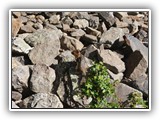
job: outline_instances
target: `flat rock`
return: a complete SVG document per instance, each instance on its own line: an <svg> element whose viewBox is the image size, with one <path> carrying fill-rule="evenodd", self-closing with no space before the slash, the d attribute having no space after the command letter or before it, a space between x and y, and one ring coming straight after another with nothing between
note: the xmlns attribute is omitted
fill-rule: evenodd
<svg viewBox="0 0 160 120"><path fill-rule="evenodd" d="M64 35L61 40L61 45L63 49L68 50L72 50L70 51L77 50L81 50L82 49L84 45L78 40L72 37L65 35Z"/></svg>
<svg viewBox="0 0 160 120"><path fill-rule="evenodd" d="M101 50L99 53L99 59L103 61L103 63L105 63L108 69L112 71L112 72L117 74L118 73L124 72L125 70L125 66L124 62L120 59L118 55L110 50Z"/></svg>
<svg viewBox="0 0 160 120"><path fill-rule="evenodd" d="M17 33L19 32L20 28L22 25L22 21L21 20L17 18L18 19L12 18L12 37L16 37Z"/></svg>
<svg viewBox="0 0 160 120"><path fill-rule="evenodd" d="M93 35L87 34L86 34L82 37L81 38L82 43L87 44L93 43L97 43L98 41L97 37Z"/></svg>
<svg viewBox="0 0 160 120"><path fill-rule="evenodd" d="M90 18L90 14L89 16L88 12L78 12L77 15L79 19L84 19L89 20Z"/></svg>
<svg viewBox="0 0 160 120"><path fill-rule="evenodd" d="M13 42L12 51L20 53L28 54L31 49L32 51L32 48L22 39L23 38L17 37L16 38Z"/></svg>
<svg viewBox="0 0 160 120"><path fill-rule="evenodd" d="M97 49L94 45L91 45L89 46L85 49L83 51L83 55L88 58L92 59L97 58L97 51L96 53Z"/></svg>
<svg viewBox="0 0 160 120"><path fill-rule="evenodd" d="M72 33L71 31L71 36L74 37L80 37L84 35L86 33L81 29L75 29Z"/></svg>
<svg viewBox="0 0 160 120"><path fill-rule="evenodd" d="M115 91L116 89L116 95L119 101L120 100L122 102L126 102L124 101L128 100L129 93L130 94L133 92L139 92L137 93L141 94L142 97L142 93L139 91L133 88L128 86L128 85L121 83L119 83L116 87Z"/></svg>
<svg viewBox="0 0 160 120"><path fill-rule="evenodd" d="M35 46L39 44L45 43L47 41L51 41L55 42L55 46L59 46L60 42L59 43L59 38L61 38L62 34L63 33L59 30L50 30L45 29L41 30L38 30L32 34L27 36L27 38L26 36L24 40L30 45L33 46Z"/></svg>
<svg viewBox="0 0 160 120"><path fill-rule="evenodd" d="M21 66L17 66L12 69L12 87L19 92L22 93L24 89L28 87L28 80L30 75L29 72L29 67L27 66L19 65Z"/></svg>
<svg viewBox="0 0 160 120"><path fill-rule="evenodd" d="M30 87L32 88L30 88L33 92L38 93L48 93L52 91L53 83L54 82L56 77L54 69L52 69L49 67L45 65L38 65L38 64L34 66L33 69L33 70L30 81Z"/></svg>
<svg viewBox="0 0 160 120"><path fill-rule="evenodd" d="M101 32L95 29L90 27L86 27L86 33L92 35L93 35L97 37L99 37L101 34Z"/></svg>
<svg viewBox="0 0 160 120"><path fill-rule="evenodd" d="M44 64L48 66L49 66L53 63L55 58L59 53L60 45L60 41L58 40L52 41L54 40L50 41L46 40L46 42L42 44L38 45L31 50L29 54L29 57L33 64Z"/></svg>
<svg viewBox="0 0 160 120"><path fill-rule="evenodd" d="M35 94L24 99L21 104L22 104L22 108L63 108L63 105L60 101L58 97L54 94L40 93L36 93L38 94Z"/></svg>
<svg viewBox="0 0 160 120"><path fill-rule="evenodd" d="M111 27L109 30L104 32L101 37L100 42L103 43L107 43L112 45L115 41L123 36L123 34L124 34L122 29L121 28Z"/></svg>
<svg viewBox="0 0 160 120"><path fill-rule="evenodd" d="M74 23L73 24L74 27L77 28L85 28L89 26L89 24L87 20L85 19L76 19Z"/></svg>
<svg viewBox="0 0 160 120"><path fill-rule="evenodd" d="M128 17L128 16L127 12L114 12L114 16L117 17L120 21L124 20L122 19Z"/></svg>

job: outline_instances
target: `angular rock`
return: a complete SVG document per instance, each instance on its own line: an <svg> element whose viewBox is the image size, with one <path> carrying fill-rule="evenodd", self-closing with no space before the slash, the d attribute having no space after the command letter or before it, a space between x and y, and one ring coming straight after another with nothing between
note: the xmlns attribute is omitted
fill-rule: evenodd
<svg viewBox="0 0 160 120"><path fill-rule="evenodd" d="M115 18L114 17L111 13L112 12L98 12L99 17L102 18L102 21L103 19L107 27L111 27L115 22Z"/></svg>
<svg viewBox="0 0 160 120"><path fill-rule="evenodd" d="M19 105L18 107L14 101L12 101L12 108L19 108Z"/></svg>
<svg viewBox="0 0 160 120"><path fill-rule="evenodd" d="M59 30L50 30L44 29L42 30L38 30L32 34L27 36L25 39L25 40L29 45L34 46L38 45L39 44L45 43L47 41L51 41L55 42L54 45L55 46L59 47L60 41L59 43L59 38L61 38L62 34L63 33Z"/></svg>
<svg viewBox="0 0 160 120"><path fill-rule="evenodd" d="M80 69L79 67L80 71L81 69L82 75L86 75L87 72L89 67L91 67L93 65L93 61L84 56L81 57L80 66L79 65Z"/></svg>
<svg viewBox="0 0 160 120"><path fill-rule="evenodd" d="M84 19L89 20L90 18L90 14L89 16L88 12L78 12L77 14L79 15L77 15L79 19Z"/></svg>
<svg viewBox="0 0 160 120"><path fill-rule="evenodd" d="M64 35L61 40L61 45L63 49L68 50L72 50L70 51L77 50L81 50L82 49L84 45L78 40L72 37L71 37Z"/></svg>
<svg viewBox="0 0 160 120"><path fill-rule="evenodd" d="M81 38L81 42L84 43L84 45L88 46L86 44L95 43L99 42L98 41L97 37L93 35L86 34L82 37Z"/></svg>
<svg viewBox="0 0 160 120"><path fill-rule="evenodd" d="M12 69L18 67L23 65L19 62L21 61L18 61L17 57L12 57Z"/></svg>
<svg viewBox="0 0 160 120"><path fill-rule="evenodd" d="M21 16L21 12L12 12L13 15L18 18L19 17Z"/></svg>
<svg viewBox="0 0 160 120"><path fill-rule="evenodd" d="M67 24L62 24L63 26L63 31L66 32L70 30L70 26Z"/></svg>
<svg viewBox="0 0 160 120"><path fill-rule="evenodd" d="M90 27L86 27L86 33L92 35L99 37L101 34L101 32L97 30Z"/></svg>
<svg viewBox="0 0 160 120"><path fill-rule="evenodd" d="M115 23L118 28L125 28L129 26L129 24L125 22L122 22L117 19L116 18L116 23Z"/></svg>
<svg viewBox="0 0 160 120"><path fill-rule="evenodd" d="M123 36L123 34L124 34L122 29L120 28L111 27L109 30L104 32L101 37L100 42L103 43L107 43L112 45L115 41Z"/></svg>
<svg viewBox="0 0 160 120"><path fill-rule="evenodd" d="M95 29L97 29L99 25L99 17L94 16L90 16L89 25L89 27L91 27Z"/></svg>
<svg viewBox="0 0 160 120"><path fill-rule="evenodd" d="M21 30L20 28L21 33L32 33L36 31L36 29L34 29L32 25L29 24L21 26Z"/></svg>
<svg viewBox="0 0 160 120"><path fill-rule="evenodd" d="M63 52L59 55L62 59L62 62L72 62L76 60L74 55L70 52L72 51L67 50Z"/></svg>
<svg viewBox="0 0 160 120"><path fill-rule="evenodd" d="M74 23L73 24L74 27L79 28L85 28L89 26L89 24L87 20L85 19L76 19Z"/></svg>
<svg viewBox="0 0 160 120"><path fill-rule="evenodd" d="M56 77L54 69L52 69L49 67L45 65L38 65L38 64L34 66L33 69L33 70L30 81L30 87L32 88L30 88L33 92L38 93L48 93L52 91L53 83L54 82Z"/></svg>
<svg viewBox="0 0 160 120"><path fill-rule="evenodd" d="M24 40L25 36L26 38L27 36L33 34L31 33L22 33L24 34L20 34L19 33L18 38L20 38Z"/></svg>
<svg viewBox="0 0 160 120"><path fill-rule="evenodd" d="M147 62L148 64L148 51L147 47L144 46L142 42L141 42L136 38L135 37L130 35L126 35L125 38L125 42L126 42L129 47L130 45L130 49L131 48L133 52L139 50L137 51L141 51L140 52L144 58Z"/></svg>
<svg viewBox="0 0 160 120"><path fill-rule="evenodd" d="M80 37L84 35L86 33L81 29L75 29L72 33L71 31L71 36L74 37Z"/></svg>
<svg viewBox="0 0 160 120"><path fill-rule="evenodd" d="M142 79L143 75L144 77L148 67L148 64L146 60L143 55L142 55L140 51L136 50L138 51L133 52L126 61L126 68L125 75L126 77L131 79L133 80L137 80Z"/></svg>
<svg viewBox="0 0 160 120"><path fill-rule="evenodd" d="M128 15L127 12L115 12L113 13L115 17L116 17L121 21L122 21L124 17L125 19Z"/></svg>
<svg viewBox="0 0 160 120"><path fill-rule="evenodd" d="M13 42L12 51L20 53L28 54L31 49L32 51L32 48L22 39L18 37L16 37L16 38Z"/></svg>
<svg viewBox="0 0 160 120"><path fill-rule="evenodd" d="M43 25L40 23L35 23L33 26L33 28L37 29L35 30L42 29L43 29Z"/></svg>
<svg viewBox="0 0 160 120"><path fill-rule="evenodd" d="M22 65L20 66L14 67L12 70L12 87L17 91L21 93L22 93L24 89L28 87L28 81L30 74L29 75L29 70L28 66L24 66Z"/></svg>
<svg viewBox="0 0 160 120"><path fill-rule="evenodd" d="M60 16L58 15L53 15L49 18L49 22L52 24L58 24L59 22Z"/></svg>
<svg viewBox="0 0 160 120"><path fill-rule="evenodd" d="M58 97L54 94L40 93L36 93L38 94L35 94L31 96L24 99L21 104L22 108L63 108L63 105L60 101Z"/></svg>
<svg viewBox="0 0 160 120"><path fill-rule="evenodd" d="M94 45L91 45L89 46L84 50L83 54L84 56L93 60L95 58L97 58L97 51L96 53L97 49Z"/></svg>
<svg viewBox="0 0 160 120"><path fill-rule="evenodd" d="M21 20L17 18L17 19L12 18L12 37L16 37L17 33L19 32L20 28L22 25L22 21Z"/></svg>
<svg viewBox="0 0 160 120"><path fill-rule="evenodd" d="M133 92L138 92L142 97L142 93L139 91L133 88L128 86L128 85L122 83L118 83L120 84L116 85L115 92L116 90L116 95L119 101L122 102L126 102L124 101L128 100L129 95Z"/></svg>
<svg viewBox="0 0 160 120"><path fill-rule="evenodd" d="M62 23L64 24L68 24L70 27L73 23L73 22L71 18L69 17L66 17L62 18Z"/></svg>
<svg viewBox="0 0 160 120"><path fill-rule="evenodd" d="M99 59L103 61L103 63L105 63L108 69L112 71L112 72L117 74L118 73L124 72L125 70L125 65L123 61L118 57L118 55L110 50L101 50L99 53Z"/></svg>
<svg viewBox="0 0 160 120"><path fill-rule="evenodd" d="M117 80L121 81L123 77L123 73L114 74L114 73L109 70L107 70L111 78L111 79L116 80Z"/></svg>
<svg viewBox="0 0 160 120"><path fill-rule="evenodd" d="M20 93L16 91L12 91L12 100L17 101L18 101L22 99L22 94L20 94Z"/></svg>

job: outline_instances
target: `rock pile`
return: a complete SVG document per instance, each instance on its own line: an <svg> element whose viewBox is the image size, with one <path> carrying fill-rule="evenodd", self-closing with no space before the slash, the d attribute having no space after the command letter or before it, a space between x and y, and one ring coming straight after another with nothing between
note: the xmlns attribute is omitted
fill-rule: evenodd
<svg viewBox="0 0 160 120"><path fill-rule="evenodd" d="M117 98L124 102L129 94L134 91L138 92L142 95L143 99L148 100L148 70L148 63L149 65L148 56L148 12L103 12L12 12L12 93L12 107L15 108L84 108L85 104L89 104L92 99L82 99L76 95L76 91L80 90L79 88L82 83L86 81L84 76L87 74L87 69L92 66L94 61L102 61L107 67L109 75L113 81L118 80L121 82L116 87Z"/></svg>

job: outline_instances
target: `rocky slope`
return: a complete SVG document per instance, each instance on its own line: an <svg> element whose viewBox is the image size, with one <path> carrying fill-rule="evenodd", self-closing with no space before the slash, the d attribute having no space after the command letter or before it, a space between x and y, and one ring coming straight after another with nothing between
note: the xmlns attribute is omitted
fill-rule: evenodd
<svg viewBox="0 0 160 120"><path fill-rule="evenodd" d="M89 104L91 100L89 99L81 99L76 94L77 89L81 91L80 86L82 82L85 82L88 68L92 66L94 61L101 61L105 64L112 81L119 80L120 82L116 87L116 95L121 102L125 102L128 98L129 94L135 91L139 92L144 100L148 100L148 83L149 85L148 76L148 46L149 42L148 25L148 12L12 12L12 91L12 108L84 108L85 104Z"/></svg>

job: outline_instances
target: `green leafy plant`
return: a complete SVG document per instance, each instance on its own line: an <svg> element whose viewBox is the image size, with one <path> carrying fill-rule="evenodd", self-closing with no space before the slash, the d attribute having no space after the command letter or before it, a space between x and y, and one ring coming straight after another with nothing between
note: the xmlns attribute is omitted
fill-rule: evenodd
<svg viewBox="0 0 160 120"><path fill-rule="evenodd" d="M89 98L90 96L92 99L92 100L89 106L91 108L118 108L120 107L118 103L114 102L111 102L107 101L107 97L108 98L116 99L115 92L115 90L114 83L112 83L108 74L107 69L103 64L101 61L100 63L96 63L90 68L88 73L86 82L82 85L82 94Z"/></svg>
<svg viewBox="0 0 160 120"><path fill-rule="evenodd" d="M127 101L130 108L148 108L147 101L143 100L143 98L142 98L140 93L136 92L132 92L128 97L128 100Z"/></svg>

